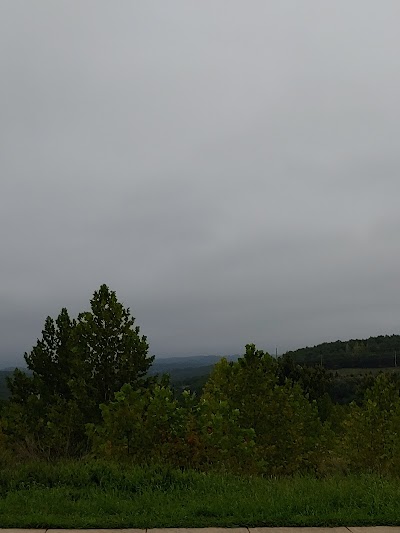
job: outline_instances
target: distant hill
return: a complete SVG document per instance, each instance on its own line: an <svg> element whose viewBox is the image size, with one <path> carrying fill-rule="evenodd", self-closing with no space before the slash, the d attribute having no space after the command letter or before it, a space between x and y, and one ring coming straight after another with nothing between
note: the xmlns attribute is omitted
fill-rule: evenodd
<svg viewBox="0 0 400 533"><path fill-rule="evenodd" d="M311 347L307 347L288 352L284 355L289 355L293 357L296 362L312 365L321 364L326 368L330 369L349 368L382 368L395 367L396 361L400 367L400 335L383 336L371 337L367 339L353 339L346 341L337 341L328 343L324 343Z"/></svg>
<svg viewBox="0 0 400 533"><path fill-rule="evenodd" d="M204 356L156 358L152 366L149 371L149 375L156 375L169 374L171 385L178 390L189 388L193 391L199 392L205 383L214 366L223 356L206 355ZM227 360L238 360L238 355L226 356Z"/></svg>
<svg viewBox="0 0 400 533"><path fill-rule="evenodd" d="M216 355L204 355L202 356L194 356L172 357L164 358L156 357L149 372L152 375L166 373L185 372L183 371L191 369L193 370L213 366L223 357ZM225 357L229 360L237 360L240 355L231 355Z"/></svg>

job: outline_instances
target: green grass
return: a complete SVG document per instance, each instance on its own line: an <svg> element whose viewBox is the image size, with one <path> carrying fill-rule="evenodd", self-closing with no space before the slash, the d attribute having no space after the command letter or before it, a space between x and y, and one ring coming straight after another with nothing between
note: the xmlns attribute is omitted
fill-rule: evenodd
<svg viewBox="0 0 400 533"><path fill-rule="evenodd" d="M74 462L57 464L35 463L4 468L0 472L0 527L106 528L145 527L263 526L328 526L351 525L400 525L400 484L398 480L369 475L317 479L310 477L275 479L241 477L225 474L205 474L192 471L184 472L163 467L139 467L92 461L88 463Z"/></svg>

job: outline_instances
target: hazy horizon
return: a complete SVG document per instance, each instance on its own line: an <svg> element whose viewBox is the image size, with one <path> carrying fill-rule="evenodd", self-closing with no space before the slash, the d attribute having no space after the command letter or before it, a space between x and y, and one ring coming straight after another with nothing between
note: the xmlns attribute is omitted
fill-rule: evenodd
<svg viewBox="0 0 400 533"><path fill-rule="evenodd" d="M239 357L245 354L245 345L242 350L236 353L202 353L187 355L189 354L182 354L178 355L172 354L155 354L149 351L149 355L154 355L157 361L165 359L183 359L205 357ZM274 357L279 357L290 351L305 348L310 348L326 342L342 341L343 342L355 340L365 340L372 336L370 336L363 338L355 338L355 337L343 339L337 339L329 341L322 341L318 343L312 343L302 346L294 346L280 352L277 345L273 350L261 346L257 346L258 349L262 349ZM21 360L16 366L21 367L27 366L26 365L22 355L20 355L16 358L6 359L0 368L2 370L13 368L13 361ZM399 333L394 333L390 334L384 334L389 336L394 335L399 335Z"/></svg>

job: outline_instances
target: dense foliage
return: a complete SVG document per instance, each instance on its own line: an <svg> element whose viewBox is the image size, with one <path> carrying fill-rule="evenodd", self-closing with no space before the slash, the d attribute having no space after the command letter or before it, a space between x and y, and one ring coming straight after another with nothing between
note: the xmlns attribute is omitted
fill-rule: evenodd
<svg viewBox="0 0 400 533"><path fill-rule="evenodd" d="M53 455L76 455L88 450L85 424L101 420L100 405L113 399L115 393L126 383L138 383L145 375L153 359L147 356L148 348L146 337L139 335L139 328L134 326L135 320L117 299L116 294L103 284L93 295L90 311L81 313L76 320L69 317L68 312L64 307L55 321L50 316L46 319L41 338L31 352L24 355L30 374L17 370L9 381L11 395L9 403L3 410L3 426L10 441L18 448L24 448L30 453Z"/></svg>
<svg viewBox="0 0 400 533"><path fill-rule="evenodd" d="M47 318L40 340L25 359L31 374L16 371L9 383L11 394L10 400L2 406L0 448L5 459L72 457L92 456L96 458L125 460L135 464L163 464L206 471L215 470L278 476L309 472L319 475L355 471L400 474L400 439L398 432L400 421L400 384L397 374L368 375L357 383L352 402L343 406L335 400L336 377L323 367L299 364L290 354L276 360L250 343L238 361L220 360L214 367L200 394L174 390L166 377L148 376L151 363L146 337L140 335L129 310L119 303L114 292L103 285L94 293L90 310L72 319L64 308L56 319Z"/></svg>
<svg viewBox="0 0 400 533"><path fill-rule="evenodd" d="M323 343L313 347L307 347L286 353L298 363L314 364L320 364L327 368L333 369L344 368L382 368L397 365L397 357L399 357L399 367L400 365L400 335L383 336L371 337L365 340L355 339L347 341L338 341L327 343Z"/></svg>

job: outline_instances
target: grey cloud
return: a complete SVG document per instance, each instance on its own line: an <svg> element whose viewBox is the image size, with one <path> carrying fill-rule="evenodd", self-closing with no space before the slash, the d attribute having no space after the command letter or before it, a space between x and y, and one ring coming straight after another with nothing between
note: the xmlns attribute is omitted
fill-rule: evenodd
<svg viewBox="0 0 400 533"><path fill-rule="evenodd" d="M238 353L249 340L272 351L343 338L398 332L397 275L400 259L397 241L400 155L398 150L400 69L397 1L338 1L334 3L281 1L272 2L154 1L109 3L100 1L5 0L0 18L0 276L0 357L7 361L29 349L38 337L46 315L55 315L66 305L73 315L86 308L93 291L105 281L131 309L156 354Z"/></svg>

